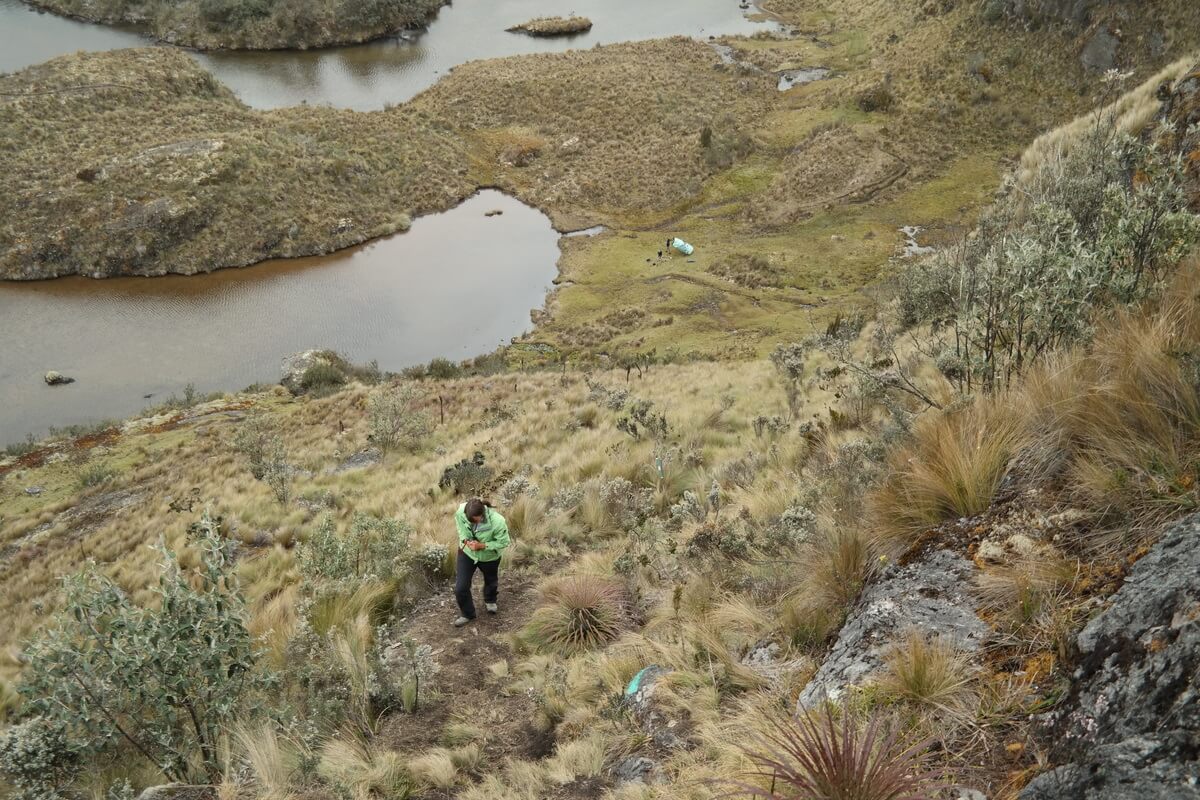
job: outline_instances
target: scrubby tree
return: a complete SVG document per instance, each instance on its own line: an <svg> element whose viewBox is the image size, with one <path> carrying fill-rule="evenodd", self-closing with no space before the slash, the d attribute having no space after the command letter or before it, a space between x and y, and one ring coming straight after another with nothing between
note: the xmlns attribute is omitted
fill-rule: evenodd
<svg viewBox="0 0 1200 800"><path fill-rule="evenodd" d="M196 569L184 568L175 552L160 544L162 563L155 604L140 606L112 581L97 572L94 566L65 581L65 607L54 622L29 646L22 686L24 720L0 740L0 764L19 786L32 769L42 763L50 788L61 785L74 764L102 756L141 757L173 781L219 783L226 767L220 739L233 720L253 713L261 693L274 679L256 667L258 653L246 625L246 610L234 577L231 544L219 532L219 522L207 516L189 528L190 543L200 555Z"/></svg>
<svg viewBox="0 0 1200 800"><path fill-rule="evenodd" d="M985 214L977 230L963 242L905 270L899 282L900 321L909 325L927 323L942 333L943 347L937 358L939 368L965 391L999 389L1045 352L1086 339L1103 309L1136 303L1156 293L1168 273L1200 238L1200 219L1189 211L1180 160L1139 139L1116 133L1111 120L1098 123L1072 151L1046 159L1025 182L1009 184L1006 196Z"/></svg>
<svg viewBox="0 0 1200 800"><path fill-rule="evenodd" d="M411 450L416 449L432 430L432 418L417 407L424 395L413 383L402 383L394 386L380 388L372 394L368 402L368 415L371 440L385 453L399 446Z"/></svg>

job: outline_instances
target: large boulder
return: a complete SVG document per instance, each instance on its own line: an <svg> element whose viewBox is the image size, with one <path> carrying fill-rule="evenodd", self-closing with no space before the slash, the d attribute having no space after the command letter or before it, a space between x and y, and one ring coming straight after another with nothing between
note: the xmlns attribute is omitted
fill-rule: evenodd
<svg viewBox="0 0 1200 800"><path fill-rule="evenodd" d="M295 396L304 392L303 380L309 369L320 364L333 366L333 362L329 352L325 350L306 350L285 358L281 365L282 377L280 383Z"/></svg>
<svg viewBox="0 0 1200 800"><path fill-rule="evenodd" d="M976 653L988 637L990 629L976 614L975 601L970 591L975 573L974 565L960 555L947 550L937 550L910 564L891 567L882 577L867 588L850 614L828 656L800 695L798 702L801 708L813 707L826 700L838 701L849 687L861 685L879 676L892 649L915 631L927 636L935 636L961 652Z"/></svg>
<svg viewBox="0 0 1200 800"><path fill-rule="evenodd" d="M1021 800L1048 800L1071 797L1117 800L1124 797L1145 800L1200 798L1200 588L1200 518L1197 514L1173 526L1136 566L1104 612L1092 620L1077 637L1079 660L1068 697L1047 723L1048 738L1055 743L1051 753L1060 766L1036 778L1020 795Z"/></svg>

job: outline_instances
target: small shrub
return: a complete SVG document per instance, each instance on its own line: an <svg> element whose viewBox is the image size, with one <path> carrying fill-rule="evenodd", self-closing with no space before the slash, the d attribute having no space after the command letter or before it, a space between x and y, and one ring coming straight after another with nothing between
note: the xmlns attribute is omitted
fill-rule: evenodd
<svg viewBox="0 0 1200 800"><path fill-rule="evenodd" d="M58 721L36 716L11 727L0 733L0 773L14 788L13 800L56 800L64 796L63 790L83 767L78 746L71 741L65 727Z"/></svg>
<svg viewBox="0 0 1200 800"><path fill-rule="evenodd" d="M502 485L495 495L503 506L511 505L520 497L536 498L541 491L538 485L531 482L526 475L516 475Z"/></svg>
<svg viewBox="0 0 1200 800"><path fill-rule="evenodd" d="M313 581L341 585L373 579L388 581L400 576L406 567L410 529L399 520L374 517L361 512L356 512L346 536L338 533L332 517L326 516L311 537L297 548L297 558L303 575Z"/></svg>
<svg viewBox="0 0 1200 800"><path fill-rule="evenodd" d="M269 487L279 503L286 506L291 496L291 485L293 474L293 467L287 462L287 453L281 439L274 439L271 444L271 448L266 455L262 479Z"/></svg>
<svg viewBox="0 0 1200 800"><path fill-rule="evenodd" d="M637 400L630 404L628 415L617 419L617 429L639 441L645 433L657 441L665 440L671 432L671 427L663 413L654 411L654 405L651 401Z"/></svg>
<svg viewBox="0 0 1200 800"><path fill-rule="evenodd" d="M440 379L450 379L460 377L463 371L459 365L445 358L436 358L431 360L425 369L426 374L431 378Z"/></svg>
<svg viewBox="0 0 1200 800"><path fill-rule="evenodd" d="M569 656L602 646L614 640L628 625L624 593L616 582L606 578L588 575L578 575L557 579L542 589L542 602L523 632L522 639L538 649L548 650Z"/></svg>
<svg viewBox="0 0 1200 800"><path fill-rule="evenodd" d="M746 794L768 800L782 800L799 797L827 800L931 800L940 788L935 774L928 769L928 741L906 746L900 737L897 726L880 715L873 715L862 728L850 715L838 720L833 709L827 706L820 712L805 712L784 722L772 720L769 724L770 731L760 738L758 746L744 750L756 769L750 775L757 783L737 782L738 789L727 796ZM776 788L762 789L760 783Z"/></svg>
<svg viewBox="0 0 1200 800"><path fill-rule="evenodd" d="M68 744L54 744L98 759L120 747L123 754L138 753L171 779L189 783L219 783L225 769L221 739L238 714L253 714L255 698L273 683L270 676L255 668L258 654L245 624L246 612L237 588L230 542L219 533L219 522L206 517L190 528L191 543L199 552L199 568L185 571L175 553L161 546L162 571L156 592L161 602L141 607L108 579L89 571L66 581L66 605L54 624L26 649L28 661L21 688L28 714L45 720L40 735L58 737L57 731L65 732Z"/></svg>
<svg viewBox="0 0 1200 800"><path fill-rule="evenodd" d="M445 545L431 543L424 546L416 555L416 563L425 574L432 578L447 578L454 575L454 555L450 548Z"/></svg>
<svg viewBox="0 0 1200 800"><path fill-rule="evenodd" d="M257 479L261 480L265 477L268 454L276 450L280 438L274 426L264 413L253 413L242 421L233 438L232 446L234 450L249 459L251 473Z"/></svg>
<svg viewBox="0 0 1200 800"><path fill-rule="evenodd" d="M84 489L99 486L110 482L115 479L118 473L116 469L105 463L96 463L85 467L79 472L78 483L79 487Z"/></svg>
<svg viewBox="0 0 1200 800"><path fill-rule="evenodd" d="M784 550L793 548L811 541L817 530L818 519L816 514L804 505L798 504L792 504L780 516L778 520L768 531L768 542L772 547Z"/></svg>
<svg viewBox="0 0 1200 800"><path fill-rule="evenodd" d="M23 456L31 452L37 448L37 441L33 434L28 434L26 440L21 442L14 442L6 445L4 451L5 455L11 457L18 457Z"/></svg>
<svg viewBox="0 0 1200 800"><path fill-rule="evenodd" d="M857 107L866 113L889 111L895 103L895 97L889 85L885 82L879 82L859 92L855 99Z"/></svg>
<svg viewBox="0 0 1200 800"><path fill-rule="evenodd" d="M319 394L327 392L345 384L347 379L345 374L338 367L331 363L323 361L316 361L305 370L300 379L300 385L305 392Z"/></svg>
<svg viewBox="0 0 1200 800"><path fill-rule="evenodd" d="M397 447L415 451L433 430L433 421L429 415L417 407L424 395L414 384L406 382L395 386L376 389L369 398L367 412L371 441L385 453Z"/></svg>
<svg viewBox="0 0 1200 800"><path fill-rule="evenodd" d="M621 411L629 400L629 391L622 389L609 389L601 384L591 382L590 378L584 378L589 389L589 400L599 403L614 411Z"/></svg>
<svg viewBox="0 0 1200 800"><path fill-rule="evenodd" d="M443 489L452 489L454 493L463 496L476 496L484 493L483 490L493 477L493 470L485 465L485 457L483 453L477 451L471 459L464 459L444 469L437 487Z"/></svg>
<svg viewBox="0 0 1200 800"><path fill-rule="evenodd" d="M791 343L778 345L770 355L770 360L780 377L782 381L790 410L795 413L800 395L801 382L804 377L808 347L802 343Z"/></svg>
<svg viewBox="0 0 1200 800"><path fill-rule="evenodd" d="M686 555L692 558L699 558L716 552L727 558L737 560L744 559L749 556L753 545L750 533L743 528L734 524L722 522L702 526L687 544Z"/></svg>

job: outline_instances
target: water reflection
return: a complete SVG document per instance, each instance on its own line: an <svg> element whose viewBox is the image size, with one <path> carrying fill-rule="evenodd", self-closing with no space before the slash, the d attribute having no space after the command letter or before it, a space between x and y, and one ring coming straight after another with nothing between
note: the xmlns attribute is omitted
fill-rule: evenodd
<svg viewBox="0 0 1200 800"><path fill-rule="evenodd" d="M529 310L540 306L556 272L558 235L542 213L490 189L448 212L417 219L410 232L326 257L276 261L199 276L96 280L69 278L38 283L0 283L0 445L53 426L132 414L147 404L146 393L160 400L193 382L203 392L237 389L256 381L278 379L280 359L303 348L332 347L361 362L376 358L383 368L395 370L439 356L460 359L486 352L530 327ZM77 378L72 386L46 387L41 379L50 368ZM502 208L504 215L485 217L485 211Z"/></svg>
<svg viewBox="0 0 1200 800"><path fill-rule="evenodd" d="M471 60L528 53L560 51L616 42L684 35L705 38L711 35L749 34L775 26L751 20L734 0L575 0L569 11L592 18L594 25L589 32L566 38L540 38L506 32L506 28L531 18L564 13L560 0L458 0L442 9L425 33L411 37L398 37L355 46L309 51L237 52L195 53L195 58L253 107L272 108L309 103L367 110L405 101L431 85L458 64ZM148 40L131 31L87 24L30 9L17 0L0 0L0 70L10 71L75 50L99 50L146 45Z"/></svg>

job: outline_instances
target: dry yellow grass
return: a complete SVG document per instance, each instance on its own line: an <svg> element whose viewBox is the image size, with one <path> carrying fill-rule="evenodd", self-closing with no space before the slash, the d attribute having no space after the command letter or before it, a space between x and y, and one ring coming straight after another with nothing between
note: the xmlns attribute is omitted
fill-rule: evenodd
<svg viewBox="0 0 1200 800"><path fill-rule="evenodd" d="M1014 412L1006 398L980 398L966 408L928 418L916 432L914 444L897 450L890 459L890 473L884 485L871 495L870 513L877 531L901 551L915 534L945 519L973 516L987 509L1014 456L1024 443L1024 419Z"/></svg>
<svg viewBox="0 0 1200 800"><path fill-rule="evenodd" d="M1023 153L1016 176L1018 183L1028 183L1041 166L1067 155L1075 144L1090 131L1094 130L1099 123L1111 120L1114 130L1136 136L1153 120L1162 105L1155 95L1165 82L1175 82L1200 60L1200 51L1188 54L1149 77L1132 90L1122 94L1106 106L1089 112L1038 137ZM1119 90L1119 85L1112 84L1113 93Z"/></svg>

